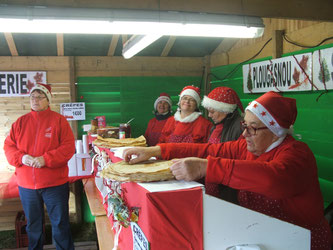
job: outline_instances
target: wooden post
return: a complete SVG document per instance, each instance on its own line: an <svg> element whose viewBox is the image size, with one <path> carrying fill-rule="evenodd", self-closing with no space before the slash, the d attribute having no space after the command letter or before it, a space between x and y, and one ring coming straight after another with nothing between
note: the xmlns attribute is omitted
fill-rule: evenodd
<svg viewBox="0 0 333 250"><path fill-rule="evenodd" d="M211 90L210 75L210 56L205 56L203 60L204 70L204 75L203 73L204 81L204 88L203 86L204 91L203 95L208 95ZM204 115L207 119L208 116L208 113L206 109L204 111Z"/></svg>
<svg viewBox="0 0 333 250"><path fill-rule="evenodd" d="M272 49L272 55L273 59L280 58L282 56L283 52L283 38L284 30L274 30L272 36L272 40L273 44Z"/></svg>
<svg viewBox="0 0 333 250"><path fill-rule="evenodd" d="M76 102L76 88L75 81L76 83L75 65L75 57L71 56L70 58L69 56L69 71L70 89L70 102ZM78 139L78 128L77 121L71 121L70 123L75 139Z"/></svg>

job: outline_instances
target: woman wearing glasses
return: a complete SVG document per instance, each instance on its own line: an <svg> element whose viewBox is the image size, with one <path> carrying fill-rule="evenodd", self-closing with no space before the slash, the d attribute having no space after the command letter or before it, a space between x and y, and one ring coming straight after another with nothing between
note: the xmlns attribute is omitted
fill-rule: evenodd
<svg viewBox="0 0 333 250"><path fill-rule="evenodd" d="M204 118L199 110L200 100L200 89L196 87L192 86L185 86L180 94L179 107L175 115L169 118L168 119L162 131L162 134L159 140L159 143L185 143L203 143L207 141L210 130L212 126L211 122Z"/></svg>
<svg viewBox="0 0 333 250"><path fill-rule="evenodd" d="M297 111L295 99L283 97L277 93L270 91L249 104L245 111L244 121L242 125L244 129L243 135L245 139L218 144L161 144L157 146L144 149L131 149L125 152L124 158L131 163L135 163L153 156L168 159L184 157L190 157L177 160L170 168L177 180L196 180L205 177L206 182L223 184L239 190L238 199L240 205L259 212L311 230L311 250L326 250L331 249L332 235L329 225L324 216L323 200L318 179L316 161L312 152L305 143L295 140L291 135L290 130L296 119ZM132 155L137 155L138 158L130 160Z"/></svg>
<svg viewBox="0 0 333 250"><path fill-rule="evenodd" d="M49 105L51 101L51 86L43 84L37 84L31 89L30 98L31 112L22 116L13 124L9 135L6 139L4 145L4 150L8 161L12 166L16 167L16 173L19 189L19 193L27 221L27 225L26 230L28 235L29 249L43 249L43 243L44 203L46 206L52 227L52 235L57 249L75 249L72 241L69 220L69 209L68 205L69 197L68 172L67 162L75 152L75 146L73 133L65 117L55 112L51 111Z"/></svg>
<svg viewBox="0 0 333 250"><path fill-rule="evenodd" d="M213 143L215 144L239 139L243 131L241 126L241 122L243 119L239 112L239 110L244 114L244 109L236 92L232 89L228 87L217 87L210 92L208 95L203 97L202 106L207 109L208 115L212 120L214 124L211 130L208 143ZM237 200L238 191L222 184L210 183L205 183L205 189L207 194L238 204L238 198Z"/></svg>

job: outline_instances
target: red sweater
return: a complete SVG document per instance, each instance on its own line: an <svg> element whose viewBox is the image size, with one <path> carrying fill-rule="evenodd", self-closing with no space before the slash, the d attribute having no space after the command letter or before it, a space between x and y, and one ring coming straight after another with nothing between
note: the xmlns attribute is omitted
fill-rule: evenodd
<svg viewBox="0 0 333 250"><path fill-rule="evenodd" d="M60 185L68 182L68 169L67 162L75 152L75 145L73 133L66 119L61 115L49 109L39 112L32 111L29 113L20 117L12 126L10 134L6 139L4 145L4 149L8 162L16 168L16 173L19 186L31 189L37 189ZM43 156L45 161L45 166L41 168L34 168L22 164L22 156L26 154L36 157Z"/></svg>
<svg viewBox="0 0 333 250"><path fill-rule="evenodd" d="M297 225L310 229L312 232L312 249L329 249L320 246L318 242L324 242L328 247L331 240L331 232L327 222L324 217L323 200L318 180L316 162L313 154L306 144L295 140L292 136L287 136L285 140L279 146L257 157L247 150L247 145L245 139L218 144L187 144L183 143L179 144L160 144L163 159L167 159L180 158L194 156L208 159L208 163L206 175L206 182L220 183L240 190L239 195L239 202L242 206Z"/></svg>
<svg viewBox="0 0 333 250"><path fill-rule="evenodd" d="M145 137L147 141L148 146L155 146L158 142L162 132L162 130L167 121L167 119L162 120L158 120L155 118L154 118L149 121L145 134Z"/></svg>

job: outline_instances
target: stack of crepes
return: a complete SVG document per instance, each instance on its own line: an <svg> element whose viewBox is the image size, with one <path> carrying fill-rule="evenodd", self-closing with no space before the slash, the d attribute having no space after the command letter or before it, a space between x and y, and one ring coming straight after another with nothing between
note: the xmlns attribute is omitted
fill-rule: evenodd
<svg viewBox="0 0 333 250"><path fill-rule="evenodd" d="M143 147L147 146L145 137L143 136L141 136L137 138L126 138L122 139L108 138L104 138L100 136L97 136L97 139L93 141L93 144L96 146L104 148L126 147L129 146L143 146Z"/></svg>
<svg viewBox="0 0 333 250"><path fill-rule="evenodd" d="M131 165L124 161L122 161L115 163L108 163L105 168L101 171L100 176L104 178L116 181L127 182L133 181L134 182L145 182L162 181L175 179L171 172L170 167L173 163L172 161L152 160L147 161Z"/></svg>

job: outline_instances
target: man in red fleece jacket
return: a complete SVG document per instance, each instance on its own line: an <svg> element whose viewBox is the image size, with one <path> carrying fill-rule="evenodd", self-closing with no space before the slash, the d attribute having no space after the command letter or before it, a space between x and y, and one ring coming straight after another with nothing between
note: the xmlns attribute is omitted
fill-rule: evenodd
<svg viewBox="0 0 333 250"><path fill-rule="evenodd" d="M170 168L177 180L197 180L204 177L206 182L223 184L238 190L238 200L240 205L273 217L307 228L311 231L311 250L326 250L331 249L332 235L329 225L324 216L323 200L318 179L316 161L312 152L306 144L295 140L290 134L290 129L297 117L296 99L283 97L279 94L272 91L263 95L249 104L246 110L244 119L242 123L244 139L218 144L187 144L183 143L175 144L161 144L155 147L130 149L124 152L124 159L132 164L148 159L153 156L165 159L184 158L177 160ZM135 154L138 158L132 158Z"/></svg>
<svg viewBox="0 0 333 250"><path fill-rule="evenodd" d="M28 235L29 245L29 249L43 249L43 235L44 203L46 206L47 210L52 226L52 235L57 249L74 249L73 243L70 230L68 201L69 201L68 169L67 162L75 152L75 145L73 133L65 117L55 112L50 110L49 104L51 101L51 86L43 84L37 84L31 89L30 98L31 112L18 118L13 124L9 135L6 139L4 145L4 150L8 161L12 166L16 167L15 173L17 177L20 197L27 220L27 225L26 230Z"/></svg>

